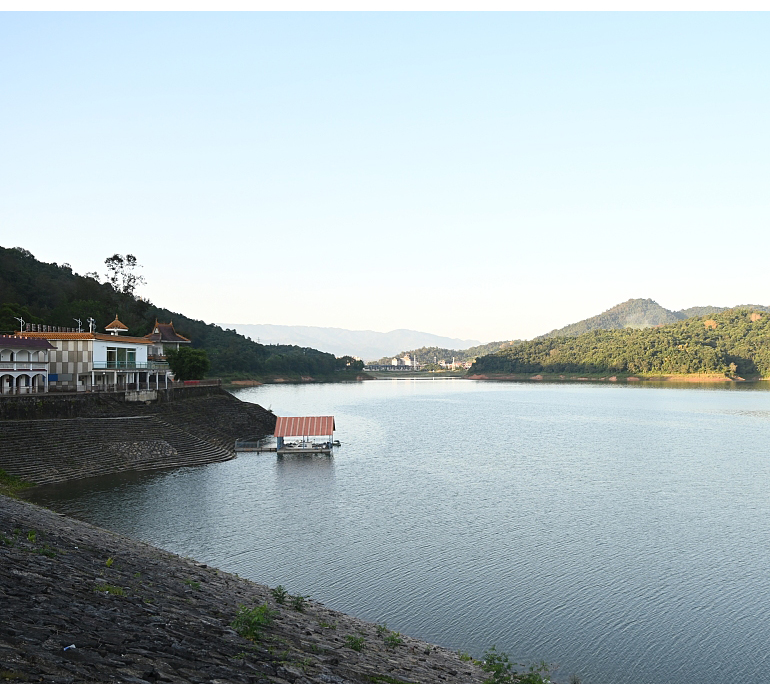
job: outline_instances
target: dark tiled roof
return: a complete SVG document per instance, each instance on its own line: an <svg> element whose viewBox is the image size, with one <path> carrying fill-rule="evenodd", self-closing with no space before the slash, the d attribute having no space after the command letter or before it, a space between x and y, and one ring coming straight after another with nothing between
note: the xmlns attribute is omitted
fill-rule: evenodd
<svg viewBox="0 0 770 684"><path fill-rule="evenodd" d="M55 349L55 347L49 343L47 339L43 339L36 337L28 337L24 335L0 335L0 347L13 348L19 348L41 350Z"/></svg>
<svg viewBox="0 0 770 684"><path fill-rule="evenodd" d="M153 332L145 336L145 338L153 342L167 342L190 343L190 340L183 336L182 336L175 332L172 321L167 324L159 324L157 319L153 327Z"/></svg>

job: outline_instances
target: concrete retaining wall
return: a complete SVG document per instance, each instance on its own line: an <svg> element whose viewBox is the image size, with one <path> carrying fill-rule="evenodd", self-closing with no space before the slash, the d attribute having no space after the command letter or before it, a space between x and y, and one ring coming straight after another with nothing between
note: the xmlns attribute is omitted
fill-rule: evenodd
<svg viewBox="0 0 770 684"><path fill-rule="evenodd" d="M146 402L147 398L138 399L133 397L147 392L128 391L130 392L92 393L57 393L18 395L0 395L0 420L46 419L124 415L128 409L125 403ZM165 403L181 399L217 395L224 391L218 386L200 385L153 390L154 398L148 400L157 403Z"/></svg>

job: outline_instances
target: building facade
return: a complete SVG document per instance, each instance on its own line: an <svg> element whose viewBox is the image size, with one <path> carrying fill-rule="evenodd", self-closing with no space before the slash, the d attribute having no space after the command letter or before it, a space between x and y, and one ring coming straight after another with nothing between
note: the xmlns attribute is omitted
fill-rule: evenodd
<svg viewBox="0 0 770 684"><path fill-rule="evenodd" d="M0 394L21 394L43 392L48 392L49 354L55 349L47 340L34 338L26 336L6 335L0 335Z"/></svg>
<svg viewBox="0 0 770 684"><path fill-rule="evenodd" d="M25 333L25 337L47 341L51 347L48 353L47 378L49 389L61 391L96 391L134 389L154 389L167 387L170 380L170 370L167 363L148 359L148 351L153 343L146 338L121 335L127 328L116 319L106 328L111 334L76 332L51 332Z"/></svg>

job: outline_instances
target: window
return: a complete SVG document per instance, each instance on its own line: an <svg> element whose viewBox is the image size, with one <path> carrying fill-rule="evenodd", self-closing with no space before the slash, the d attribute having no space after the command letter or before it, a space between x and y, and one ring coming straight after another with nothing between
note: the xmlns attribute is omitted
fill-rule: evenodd
<svg viewBox="0 0 770 684"><path fill-rule="evenodd" d="M107 347L107 368L117 368L117 349L113 347Z"/></svg>

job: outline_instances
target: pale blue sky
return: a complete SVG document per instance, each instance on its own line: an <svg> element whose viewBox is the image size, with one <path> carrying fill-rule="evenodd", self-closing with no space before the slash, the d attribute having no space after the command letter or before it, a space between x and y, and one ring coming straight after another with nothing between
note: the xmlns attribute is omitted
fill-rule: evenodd
<svg viewBox="0 0 770 684"><path fill-rule="evenodd" d="M630 297L651 297L668 308L770 302L764 261L770 246L770 78L770 18L767 14L545 13L30 14L0 14L0 245L26 247L44 261L69 262L79 273L97 269L112 252L134 253L145 266L143 294L158 304L210 321L318 325L383 331L402 327L483 340L530 337L601 311Z"/></svg>

